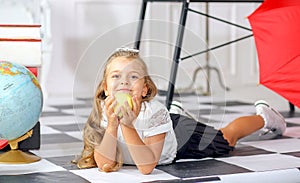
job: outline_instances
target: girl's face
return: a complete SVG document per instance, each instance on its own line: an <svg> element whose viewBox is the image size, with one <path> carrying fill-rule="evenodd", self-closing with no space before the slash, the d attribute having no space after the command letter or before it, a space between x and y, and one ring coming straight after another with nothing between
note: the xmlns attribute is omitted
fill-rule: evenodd
<svg viewBox="0 0 300 183"><path fill-rule="evenodd" d="M104 85L104 88L106 96L113 95L118 92L128 93L132 96L136 96L137 98L141 100L147 93L147 86L146 86L144 77L146 73L144 71L142 68L142 64L139 61L125 58L126 57L118 57L111 61L107 68L106 81Z"/></svg>

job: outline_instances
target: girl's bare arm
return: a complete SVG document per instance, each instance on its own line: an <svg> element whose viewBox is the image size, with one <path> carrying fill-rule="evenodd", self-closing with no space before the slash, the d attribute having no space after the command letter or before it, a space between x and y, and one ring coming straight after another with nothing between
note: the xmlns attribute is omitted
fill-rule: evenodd
<svg viewBox="0 0 300 183"><path fill-rule="evenodd" d="M117 138L117 129L107 129L103 137L103 139L100 145L96 146L94 152L94 158L99 169L103 169L104 165L112 167L115 165L116 161L116 156Z"/></svg>
<svg viewBox="0 0 300 183"><path fill-rule="evenodd" d="M131 156L140 172L143 174L150 174L156 166L160 158L164 142L165 137L165 133L160 134L150 137L146 138L143 142L140 138L135 129L128 126L122 124L121 126L123 135Z"/></svg>
<svg viewBox="0 0 300 183"><path fill-rule="evenodd" d="M98 168L102 169L103 170L104 165L112 167L115 165L116 161L117 141L117 134L119 123L118 119L113 109L116 104L114 97L108 96L105 100L106 114L108 122L107 128L105 132L102 140L100 144L96 148L95 146L94 154L94 158L97 164Z"/></svg>

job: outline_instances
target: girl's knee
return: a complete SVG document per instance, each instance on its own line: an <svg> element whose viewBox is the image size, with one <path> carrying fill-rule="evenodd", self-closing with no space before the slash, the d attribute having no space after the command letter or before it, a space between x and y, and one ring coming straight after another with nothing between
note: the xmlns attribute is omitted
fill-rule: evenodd
<svg viewBox="0 0 300 183"><path fill-rule="evenodd" d="M226 142L228 142L230 146L235 146L237 141L236 132L235 134L235 129L232 129L235 127L229 126L226 127L219 130L223 133L223 135L224 139L228 141Z"/></svg>

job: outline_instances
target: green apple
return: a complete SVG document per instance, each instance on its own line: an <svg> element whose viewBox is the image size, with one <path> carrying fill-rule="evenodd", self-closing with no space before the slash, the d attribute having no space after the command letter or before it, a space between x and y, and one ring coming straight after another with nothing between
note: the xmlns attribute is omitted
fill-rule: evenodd
<svg viewBox="0 0 300 183"><path fill-rule="evenodd" d="M133 108L132 100L132 96L127 93L116 93L115 96L115 98L117 102L117 104L114 109L115 112L118 111L121 106L124 106L125 108L125 102L127 101L131 109ZM117 114L120 119L122 117L122 113L120 112L121 113Z"/></svg>

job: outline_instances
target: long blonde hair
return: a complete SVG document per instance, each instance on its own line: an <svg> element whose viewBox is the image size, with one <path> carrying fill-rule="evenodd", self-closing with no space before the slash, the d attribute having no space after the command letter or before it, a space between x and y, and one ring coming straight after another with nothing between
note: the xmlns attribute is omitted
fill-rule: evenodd
<svg viewBox="0 0 300 183"><path fill-rule="evenodd" d="M154 83L150 77L148 73L146 64L144 62L140 57L137 50L126 48L119 49L110 56L107 61L105 67L103 74L102 80L97 87L93 102L93 107L85 125L83 132L84 147L80 158L75 162L79 168L91 168L97 166L94 157L94 152L95 146L99 145L101 142L105 132L105 129L101 126L102 116L102 104L106 97L104 89L104 85L106 81L107 77L107 69L109 65L115 58L119 57L123 57L130 60L135 60L140 62L143 70L145 73L144 80L147 87L147 95L142 98L142 102L149 101L154 98L157 93L157 89ZM121 150L117 147L116 156L116 163L114 167L102 167L102 170L106 172L116 171L120 169L122 165L122 161Z"/></svg>

